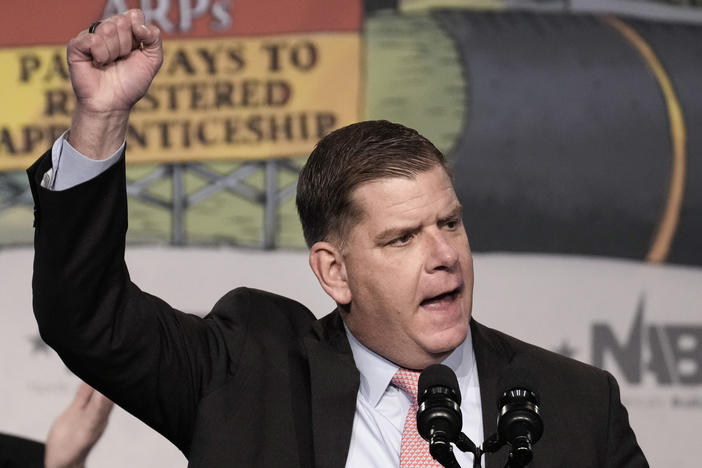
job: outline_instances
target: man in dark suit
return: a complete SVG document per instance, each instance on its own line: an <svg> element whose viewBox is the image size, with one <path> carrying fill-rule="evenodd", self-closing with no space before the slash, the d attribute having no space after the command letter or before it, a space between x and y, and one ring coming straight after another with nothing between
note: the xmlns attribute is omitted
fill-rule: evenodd
<svg viewBox="0 0 702 468"><path fill-rule="evenodd" d="M426 443L415 448L416 375L428 365L443 362L456 371L461 389L464 431L478 443L495 431L500 377L514 370L531 372L532 385L540 394L545 433L534 449L534 467L635 467L648 466L628 422L614 379L603 371L561 357L482 326L471 318L473 275L471 252L458 203L443 155L416 131L386 121L364 122L339 129L320 141L299 177L297 201L312 268L323 289L339 306L321 321L296 301L243 287L224 295L204 320L175 310L162 300L143 292L131 282L123 257L127 224L124 166L124 141L130 109L146 92L161 63L162 51L158 28L144 24L143 13L133 10L105 21L92 33L83 30L68 46L68 59L78 103L69 136L60 139L29 171L36 208L34 307L42 335L75 373L179 446L193 467L264 466L425 466ZM483 465L492 468L504 465L505 451L487 456ZM458 454L460 464L468 466L472 456Z"/></svg>

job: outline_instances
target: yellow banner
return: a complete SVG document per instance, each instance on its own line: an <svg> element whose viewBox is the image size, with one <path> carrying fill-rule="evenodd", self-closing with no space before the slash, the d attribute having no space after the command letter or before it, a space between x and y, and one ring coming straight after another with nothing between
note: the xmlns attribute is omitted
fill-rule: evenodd
<svg viewBox="0 0 702 468"><path fill-rule="evenodd" d="M360 115L360 36L356 33L313 33L260 37L166 41L164 64L148 93L133 109L128 136L129 162L166 162L223 159L262 159L307 155L317 140L332 130L358 120ZM25 169L68 127L75 102L66 65L64 47L29 47L0 50L0 102L4 108L0 116L0 171Z"/></svg>

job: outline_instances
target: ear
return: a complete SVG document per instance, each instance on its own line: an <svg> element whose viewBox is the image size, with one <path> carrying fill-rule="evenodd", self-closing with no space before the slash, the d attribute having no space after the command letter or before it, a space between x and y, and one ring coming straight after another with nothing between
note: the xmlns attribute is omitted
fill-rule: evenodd
<svg viewBox="0 0 702 468"><path fill-rule="evenodd" d="M347 304L351 302L351 292L348 284L345 264L344 259L339 249L331 243L322 241L316 243L311 247L309 255L309 263L321 286L330 297L338 304Z"/></svg>

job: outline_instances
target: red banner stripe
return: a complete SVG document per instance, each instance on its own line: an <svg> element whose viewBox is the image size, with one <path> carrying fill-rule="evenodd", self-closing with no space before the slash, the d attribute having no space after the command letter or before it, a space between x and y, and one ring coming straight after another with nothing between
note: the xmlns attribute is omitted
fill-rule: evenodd
<svg viewBox="0 0 702 468"><path fill-rule="evenodd" d="M200 38L226 36L251 36L320 31L354 31L360 29L362 18L362 0L280 0L272 1L250 0L158 0L144 3L156 6L169 6L163 13L153 12L151 22L161 27L165 37L185 37ZM121 5L131 8L140 6L141 2L137 0L73 0L69 2L51 2L43 0L4 0L0 17L0 46L48 45L63 44L94 21L100 19L108 6L113 10ZM180 10L181 5L207 5L203 12L192 11L184 16ZM173 27L172 32L167 30L169 25Z"/></svg>

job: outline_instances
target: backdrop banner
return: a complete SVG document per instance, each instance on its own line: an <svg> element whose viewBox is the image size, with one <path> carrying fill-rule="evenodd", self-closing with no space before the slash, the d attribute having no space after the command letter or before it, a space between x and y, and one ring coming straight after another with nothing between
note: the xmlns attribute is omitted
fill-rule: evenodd
<svg viewBox="0 0 702 468"><path fill-rule="evenodd" d="M414 127L437 145L453 165L455 186L476 261L475 317L486 324L546 348L608 370L617 377L635 429L652 466L698 467L694 452L702 405L702 132L693 131L702 124L702 8L670 6L671 1L543 2L424 0L77 0L70 2L5 0L0 8L0 377L0 431L43 440L54 417L71 401L78 381L39 337L30 302L34 208L24 170L68 128L75 104L65 57L66 41L95 21L137 7L143 9L148 22L162 28L165 64L144 98L136 104L128 129L127 192L129 199L128 263L136 283L187 312L202 315L228 290L243 285L274 291L297 299L321 317L334 307L311 274L294 200L298 174L315 142L331 131L357 120L386 119ZM170 468L187 465L182 455L163 438L119 409L89 462L94 467Z"/></svg>

